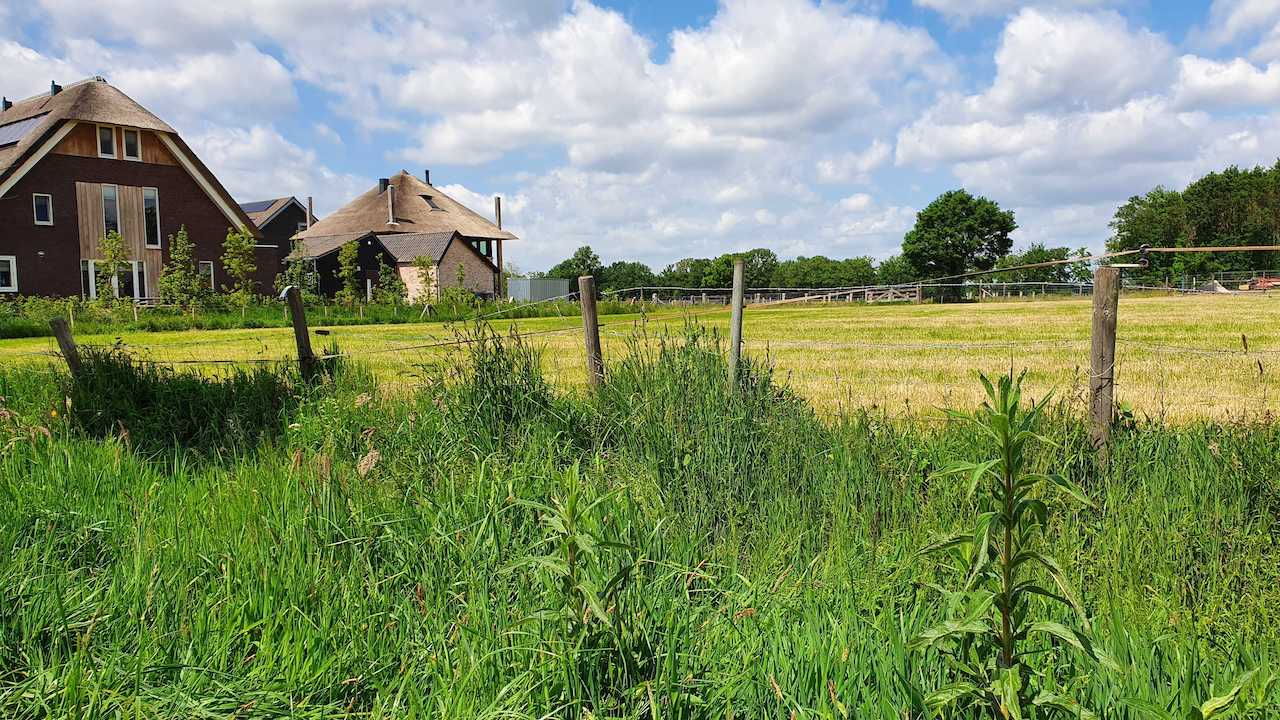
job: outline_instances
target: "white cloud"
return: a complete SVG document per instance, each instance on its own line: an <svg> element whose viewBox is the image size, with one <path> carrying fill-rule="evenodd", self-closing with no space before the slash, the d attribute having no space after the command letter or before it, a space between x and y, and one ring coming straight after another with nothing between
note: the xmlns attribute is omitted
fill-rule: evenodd
<svg viewBox="0 0 1280 720"><path fill-rule="evenodd" d="M297 146L269 127L254 126L249 128L221 128L186 136L187 142L237 200L246 201L293 195L301 198L309 195L314 197L318 216L333 211L373 184L370 180L332 170L321 162L314 151Z"/></svg>
<svg viewBox="0 0 1280 720"><path fill-rule="evenodd" d="M1044 0L1040 2L1024 0L914 0L915 5L933 10L955 21L965 23L976 17L1007 14L1027 6L1039 6L1069 8L1086 8L1114 4L1115 0Z"/></svg>
<svg viewBox="0 0 1280 720"><path fill-rule="evenodd" d="M834 183L853 182L865 184L869 182L871 173L886 163L891 154L892 148L887 142L877 139L862 152L852 152L820 160L816 165L818 180L825 183Z"/></svg>
<svg viewBox="0 0 1280 720"><path fill-rule="evenodd" d="M1130 29L1119 15L1112 13L1055 12L1030 9L1021 11L1006 24L995 58L997 69L995 81L987 91L967 101L964 106L971 113L997 111L1012 114L1035 111L1057 111L1075 109L1101 110L1114 107L1166 84L1171 78L1172 47L1163 38L1146 29Z"/></svg>
<svg viewBox="0 0 1280 720"><path fill-rule="evenodd" d="M49 83L53 80L64 83L83 78L88 73L67 61L49 57L33 49L11 40L0 39L0 86L10 101L49 92Z"/></svg>
<svg viewBox="0 0 1280 720"><path fill-rule="evenodd" d="M1223 45L1244 37L1248 37L1271 28L1274 36L1274 29L1280 22L1280 4L1272 0L1214 0L1210 10L1210 23L1204 34L1207 41L1216 45Z"/></svg>
<svg viewBox="0 0 1280 720"><path fill-rule="evenodd" d="M1239 58L1223 62L1192 56L1183 56L1179 62L1179 78L1173 90L1174 103L1180 107L1215 107L1258 106L1273 105L1280 101L1280 62L1271 63L1264 69L1259 69L1247 60Z"/></svg>
<svg viewBox="0 0 1280 720"><path fill-rule="evenodd" d="M321 139L329 143L340 146L344 144L342 136L333 128L327 124L322 122L318 122L313 125L314 134Z"/></svg>
<svg viewBox="0 0 1280 720"><path fill-rule="evenodd" d="M870 207L873 203L873 199L869 194L863 193L860 193L847 197L840 201L839 208L852 212L862 211Z"/></svg>

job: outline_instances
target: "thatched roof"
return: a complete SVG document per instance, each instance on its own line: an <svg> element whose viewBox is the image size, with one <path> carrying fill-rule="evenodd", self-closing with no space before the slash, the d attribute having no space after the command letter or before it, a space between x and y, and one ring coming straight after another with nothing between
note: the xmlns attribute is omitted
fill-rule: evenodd
<svg viewBox="0 0 1280 720"><path fill-rule="evenodd" d="M0 148L0 181L6 176L18 159L26 156L29 151L65 120L72 120L128 126L176 135L172 128L99 76L67 85L57 94L51 95L47 92L14 103L13 107L0 113L0 127L39 117L40 121L26 132L17 143Z"/></svg>
<svg viewBox="0 0 1280 720"><path fill-rule="evenodd" d="M458 231L435 233L374 233L334 235L317 238L298 238L299 246L287 259L293 260L308 258L313 259L335 252L344 244L372 236L391 254L397 264L410 264L420 257L425 257L436 265L440 265L447 250L454 241L460 242L491 266L492 262L462 238Z"/></svg>
<svg viewBox="0 0 1280 720"><path fill-rule="evenodd" d="M292 203L296 203L303 211L305 217L306 209L294 195L280 198L239 203L239 207L244 211L249 219L260 229L268 223L280 212ZM317 221L316 217L312 215L313 226Z"/></svg>
<svg viewBox="0 0 1280 720"><path fill-rule="evenodd" d="M377 185L295 237L309 241L334 236L361 236L371 233L379 235L399 233L428 234L456 232L468 238L514 240L516 236L499 228L493 223L422 180L402 170L390 179L390 184L395 187L395 224L389 223L386 192Z"/></svg>
<svg viewBox="0 0 1280 720"><path fill-rule="evenodd" d="M29 159L39 160L48 149L46 141L57 139L59 131L65 134L73 123L99 123L137 128L154 132L165 142L170 142L180 162L199 181L207 184L206 191L234 225L243 225L257 238L262 234L238 206L213 174L186 144L175 130L101 77L96 76L64 86L57 94L45 93L15 102L12 108L0 112L0 139L15 139L16 142L0 143L0 187L16 182L31 166Z"/></svg>

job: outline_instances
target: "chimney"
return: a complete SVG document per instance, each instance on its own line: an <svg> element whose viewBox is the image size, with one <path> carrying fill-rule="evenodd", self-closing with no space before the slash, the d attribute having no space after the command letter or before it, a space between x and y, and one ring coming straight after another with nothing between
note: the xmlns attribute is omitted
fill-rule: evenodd
<svg viewBox="0 0 1280 720"><path fill-rule="evenodd" d="M14 104L6 97L2 97L4 98L0 98L0 111L5 111L11 108Z"/></svg>
<svg viewBox="0 0 1280 720"><path fill-rule="evenodd" d="M431 184L430 175L430 170L426 169L424 172L425 183L429 185Z"/></svg>
<svg viewBox="0 0 1280 720"><path fill-rule="evenodd" d="M50 95L51 97L57 94L63 90L62 86L51 80L50 87Z"/></svg>
<svg viewBox="0 0 1280 720"><path fill-rule="evenodd" d="M389 178L380 178L379 181L379 193L385 193L389 186Z"/></svg>
<svg viewBox="0 0 1280 720"><path fill-rule="evenodd" d="M396 189L394 185L388 185L387 192L388 225L396 225L395 206L395 191Z"/></svg>
<svg viewBox="0 0 1280 720"><path fill-rule="evenodd" d="M314 215L314 207L312 195L307 197L306 216L306 228L310 229L312 225L312 219Z"/></svg>
<svg viewBox="0 0 1280 720"><path fill-rule="evenodd" d="M495 196L495 216L498 229L501 230L502 226L501 196Z"/></svg>

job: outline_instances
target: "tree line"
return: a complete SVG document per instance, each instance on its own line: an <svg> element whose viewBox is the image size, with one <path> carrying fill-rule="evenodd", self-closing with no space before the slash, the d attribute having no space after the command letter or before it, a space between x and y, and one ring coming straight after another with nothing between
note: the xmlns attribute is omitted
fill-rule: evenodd
<svg viewBox="0 0 1280 720"><path fill-rule="evenodd" d="M1236 247L1280 244L1280 163L1279 159L1273 166L1242 169L1235 166L1207 174L1180 191L1158 186L1144 195L1134 196L1118 209L1111 224L1112 235L1107 244L1108 251L1134 250L1146 245L1153 247ZM1151 254L1147 269L1133 272L1135 276L1152 283L1166 282L1184 276L1207 276L1217 271L1280 271L1280 254L1269 251L1210 253Z"/></svg>
<svg viewBox="0 0 1280 720"><path fill-rule="evenodd" d="M1065 258L1084 252L1033 244L1022 253L1012 254L1011 233L1018 228L1012 211L1002 210L996 202L958 189L943 193L919 214L914 227L904 237L900 253L878 262L868 255L838 260L821 255L782 260L771 249L759 248L707 258L683 258L656 272L641 262L620 260L606 266L590 246L580 247L569 257L541 275L572 280L587 274L594 277L598 288L608 291L639 287L724 288L731 286L734 260L745 260L745 280L748 287L815 288L905 284L968 272ZM998 273L997 280L1012 282L1067 282L1078 279L1070 266Z"/></svg>

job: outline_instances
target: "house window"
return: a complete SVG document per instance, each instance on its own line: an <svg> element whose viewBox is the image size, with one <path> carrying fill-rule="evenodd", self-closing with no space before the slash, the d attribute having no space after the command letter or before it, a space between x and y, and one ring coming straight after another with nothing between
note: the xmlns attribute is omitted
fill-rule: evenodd
<svg viewBox="0 0 1280 720"><path fill-rule="evenodd" d="M113 232L119 232L119 213L117 189L116 185L102 185L102 195L104 222L104 235Z"/></svg>
<svg viewBox="0 0 1280 720"><path fill-rule="evenodd" d="M209 290L216 291L214 277L214 263L211 261L198 261L198 269L199 275L203 278Z"/></svg>
<svg viewBox="0 0 1280 720"><path fill-rule="evenodd" d="M53 225L52 197L48 194L35 193L33 197L34 224L38 225Z"/></svg>
<svg viewBox="0 0 1280 720"><path fill-rule="evenodd" d="M149 248L161 248L161 238L158 196L158 190L154 188L143 188L143 203L145 238L145 245Z"/></svg>
<svg viewBox="0 0 1280 720"><path fill-rule="evenodd" d="M129 160L141 160L140 151L140 135L138 130L134 129L122 129L123 143L123 158Z"/></svg>
<svg viewBox="0 0 1280 720"><path fill-rule="evenodd" d="M141 299L145 296L146 280L146 267L143 261L131 261L124 263L111 283L113 294L117 297L123 297L135 299ZM82 295L94 299L98 297L97 284L100 270L98 266L99 260L81 260L81 273Z"/></svg>
<svg viewBox="0 0 1280 720"><path fill-rule="evenodd" d="M298 222L297 225L296 232L300 233L308 229L308 226L306 222Z"/></svg>
<svg viewBox="0 0 1280 720"><path fill-rule="evenodd" d="M480 254L486 257L490 256L489 255L489 241L485 240L478 241L477 248Z"/></svg>
<svg viewBox="0 0 1280 720"><path fill-rule="evenodd" d="M18 289L17 282L16 256L0 256L0 292L5 292L16 293Z"/></svg>
<svg viewBox="0 0 1280 720"><path fill-rule="evenodd" d="M99 157L116 159L115 135L113 126L98 126L98 135Z"/></svg>
<svg viewBox="0 0 1280 720"><path fill-rule="evenodd" d="M430 207L434 211L438 211L442 209L434 202L432 195L420 195L424 200Z"/></svg>

